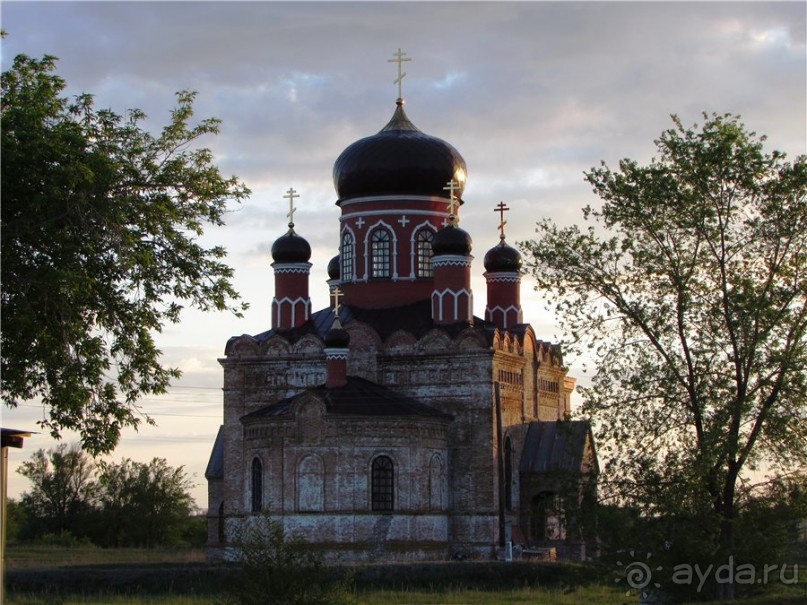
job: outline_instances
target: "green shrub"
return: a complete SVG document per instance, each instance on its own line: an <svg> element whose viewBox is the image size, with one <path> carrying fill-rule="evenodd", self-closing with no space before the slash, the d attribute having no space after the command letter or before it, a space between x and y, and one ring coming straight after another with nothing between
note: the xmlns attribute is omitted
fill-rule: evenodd
<svg viewBox="0 0 807 605"><path fill-rule="evenodd" d="M220 600L220 605L342 605L353 601L349 580L344 577L335 577L325 566L322 553L297 536L286 537L281 524L265 515L250 519L233 543L237 555L238 571L227 595Z"/></svg>

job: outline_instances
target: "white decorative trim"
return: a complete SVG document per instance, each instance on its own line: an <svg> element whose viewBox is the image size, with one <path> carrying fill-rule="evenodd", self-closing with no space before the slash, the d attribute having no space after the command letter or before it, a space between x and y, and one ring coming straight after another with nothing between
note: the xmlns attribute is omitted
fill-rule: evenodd
<svg viewBox="0 0 807 605"><path fill-rule="evenodd" d="M379 279L391 279L394 281L398 281L398 258L397 254L398 244L397 234L394 228L383 220L380 220L368 227L364 240L364 281ZM369 244L369 239L372 233L380 227L384 228L390 233L392 246L390 250L391 274L389 278L371 278L369 272L369 267L371 260L371 252Z"/></svg>
<svg viewBox="0 0 807 605"><path fill-rule="evenodd" d="M326 356L326 360L347 360L349 355L349 348L335 348L326 347L324 350Z"/></svg>
<svg viewBox="0 0 807 605"><path fill-rule="evenodd" d="M413 281L413 280L417 279L417 267L418 263L417 250L417 237L423 229L427 229L431 230L433 236L436 235L437 230L430 221L426 220L412 228L410 239L410 272L409 279ZM432 267L432 277L433 275L433 265Z"/></svg>
<svg viewBox="0 0 807 605"><path fill-rule="evenodd" d="M297 327L296 322L296 313L297 305L301 303L305 305L304 312L303 322L307 321L310 317L312 308L310 297L299 297L296 299L285 297L279 300L274 296L272 301L273 319L273 326L281 326L281 313L282 309L286 304L291 306L291 328Z"/></svg>
<svg viewBox="0 0 807 605"><path fill-rule="evenodd" d="M518 272L486 272L482 275L486 278L487 283L521 283L522 274Z"/></svg>
<svg viewBox="0 0 807 605"><path fill-rule="evenodd" d="M400 202L403 201L414 201L421 202L425 201L436 202L447 202L447 198L442 196L408 195L393 194L387 195L365 196L353 198L339 202L340 207L344 207L359 204L388 201L392 200Z"/></svg>
<svg viewBox="0 0 807 605"><path fill-rule="evenodd" d="M440 255L432 257L432 268L451 266L457 266L470 267L474 256L468 255L469 256L461 255Z"/></svg>
<svg viewBox="0 0 807 605"><path fill-rule="evenodd" d="M466 315L463 316L463 319L469 319L472 317L473 295L471 291L464 288L457 292L450 289L446 289L442 291L433 291L432 296L433 310L434 308L435 296L438 300L438 316L432 318L441 321L445 321L444 312L444 297L450 296L453 297L453 314L451 318L456 319L460 317L459 310L459 301L461 296L467 296L467 303Z"/></svg>
<svg viewBox="0 0 807 605"><path fill-rule="evenodd" d="M340 266L340 279L341 283L349 283L356 280L356 268L357 246L357 239L354 232L349 226L345 225L341 231L339 240ZM345 234L349 234L353 243L353 251L351 257L351 264L352 264L350 277L343 276L343 247L342 249L343 239Z"/></svg>
<svg viewBox="0 0 807 605"><path fill-rule="evenodd" d="M434 210L418 210L399 208L391 208L389 209L379 210L361 211L343 214L340 217L340 222L344 222L357 217L383 216L394 215L398 214L403 215L429 216L434 217L448 217L448 213Z"/></svg>
<svg viewBox="0 0 807 605"><path fill-rule="evenodd" d="M308 262L302 263L274 263L270 264L274 270L275 274L309 274L312 264Z"/></svg>
<svg viewBox="0 0 807 605"><path fill-rule="evenodd" d="M486 306L485 313L485 319L495 324L495 313L500 312L502 315L502 326L505 330L511 327L508 323L507 319L511 312L516 312L516 322L512 325L515 325L523 323L523 316L521 306L512 305L505 309L504 307L498 306L491 308Z"/></svg>

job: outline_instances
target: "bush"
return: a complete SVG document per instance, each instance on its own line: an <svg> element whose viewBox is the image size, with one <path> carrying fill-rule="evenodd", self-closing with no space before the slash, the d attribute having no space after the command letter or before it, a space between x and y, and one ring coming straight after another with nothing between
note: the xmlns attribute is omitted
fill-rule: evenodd
<svg viewBox="0 0 807 605"><path fill-rule="evenodd" d="M322 553L297 536L286 537L281 524L265 515L248 520L232 544L236 550L239 569L228 595L220 601L220 605L339 605L353 602L349 580L344 577L334 577L325 566Z"/></svg>

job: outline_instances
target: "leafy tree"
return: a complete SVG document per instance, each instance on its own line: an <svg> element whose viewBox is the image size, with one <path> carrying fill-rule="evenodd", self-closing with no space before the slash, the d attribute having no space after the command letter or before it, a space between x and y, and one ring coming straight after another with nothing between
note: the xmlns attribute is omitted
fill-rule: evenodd
<svg viewBox="0 0 807 605"><path fill-rule="evenodd" d="M687 128L673 115L674 126L656 140L659 157L645 167L625 158L614 171L605 164L585 174L603 203L600 209L585 208L585 219L594 223L587 229L561 228L546 220L538 223L538 239L522 244L538 289L550 292L563 328L577 349L590 349L598 366L590 388L583 389L583 412L596 420L601 453L606 462L602 476L615 478L611 486L626 504L638 505L645 513L698 520L712 560L725 560L735 549L735 525L740 501L737 487L745 472L765 466L773 475L804 467L807 453L807 392L805 330L807 323L807 160L803 155L788 163L783 153L762 151L765 138L747 131L736 115L704 115L704 125ZM733 585L720 585L717 596L731 597Z"/></svg>
<svg viewBox="0 0 807 605"><path fill-rule="evenodd" d="M101 491L99 500L101 524L99 528L105 533L100 543L112 546L134 546L151 547L159 545L171 545L180 542L192 519L194 503L189 491L194 485L182 467L175 468L168 465L165 459L155 457L149 464L137 462L124 458L120 464L104 464L99 479Z"/></svg>
<svg viewBox="0 0 807 605"><path fill-rule="evenodd" d="M168 322L177 322L185 304L204 310L230 310L237 314L244 308L231 284L232 269L222 262L226 253L222 247L205 247L198 241L205 225L222 225L228 200L243 200L250 192L236 177L224 178L213 163L210 150L193 146L201 136L218 133L219 121L207 118L192 126L194 92L180 92L168 125L155 137L142 128L143 112L131 109L125 116L94 107L92 95L82 94L71 101L61 95L66 83L55 74L55 57L46 56L40 60L20 55L2 76L2 212L0 222L2 265L2 384L0 394L8 406L40 396L50 414L42 423L56 437L66 428L79 431L84 449L93 454L112 451L124 426L137 427L142 417L136 402L141 395L163 393L179 370L163 366L152 336Z"/></svg>
<svg viewBox="0 0 807 605"><path fill-rule="evenodd" d="M75 535L81 532L86 525L88 517L95 504L97 495L97 485L94 479L95 465L91 458L75 445L60 444L56 448L47 451L40 449L34 453L30 459L22 464L18 471L32 482L32 489L21 496L21 505L35 525L28 530L33 530L27 537L40 537L47 533L61 534L68 531Z"/></svg>
<svg viewBox="0 0 807 605"><path fill-rule="evenodd" d="M325 566L322 553L298 536L285 536L282 524L266 515L260 515L248 520L233 541L239 570L227 595L220 601L220 605L338 605L353 602L348 579L332 577Z"/></svg>

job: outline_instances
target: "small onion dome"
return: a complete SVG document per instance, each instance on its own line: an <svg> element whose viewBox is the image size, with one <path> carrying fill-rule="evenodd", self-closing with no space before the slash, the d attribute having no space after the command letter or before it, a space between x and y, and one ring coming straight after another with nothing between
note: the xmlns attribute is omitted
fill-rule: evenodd
<svg viewBox="0 0 807 605"><path fill-rule="evenodd" d="M324 341L327 348L347 348L349 344L350 338L349 334L341 325L337 317L333 322L332 326L325 335Z"/></svg>
<svg viewBox="0 0 807 605"><path fill-rule="evenodd" d="M329 279L334 280L340 279L341 270L340 267L340 255L336 254L329 262L327 266L327 271Z"/></svg>
<svg viewBox="0 0 807 605"><path fill-rule="evenodd" d="M489 250L484 257L484 266L487 272L518 272L522 266L522 257L518 250L510 246L503 240L499 244Z"/></svg>
<svg viewBox="0 0 807 605"><path fill-rule="evenodd" d="M274 261L280 263L297 263L308 262L311 256L311 248L308 242L302 237L298 235L291 228L287 233L276 240L272 246L271 253Z"/></svg>
<svg viewBox="0 0 807 605"><path fill-rule="evenodd" d="M432 249L435 256L444 255L469 255L472 248L472 240L470 235L464 230L453 224L449 224L436 233L432 242Z"/></svg>
<svg viewBox="0 0 807 605"><path fill-rule="evenodd" d="M358 196L396 194L427 195L447 197L444 187L448 181L453 180L460 184L454 195L460 198L465 181L466 167L464 159L454 147L441 139L422 132L409 120L403 109L403 102L399 99L396 109L389 123L376 134L361 139L348 146L336 160L333 170L334 186L340 199Z"/></svg>

